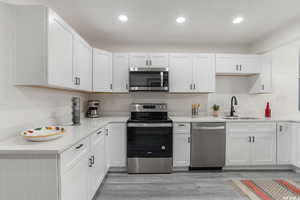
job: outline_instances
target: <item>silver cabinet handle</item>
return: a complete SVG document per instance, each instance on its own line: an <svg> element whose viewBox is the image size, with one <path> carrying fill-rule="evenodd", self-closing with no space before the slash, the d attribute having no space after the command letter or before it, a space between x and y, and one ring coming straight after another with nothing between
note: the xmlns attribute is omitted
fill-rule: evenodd
<svg viewBox="0 0 300 200"><path fill-rule="evenodd" d="M236 65L236 71L239 71L239 65Z"/></svg>
<svg viewBox="0 0 300 200"><path fill-rule="evenodd" d="M93 165L93 161L91 156L89 159L89 167L92 167Z"/></svg>
<svg viewBox="0 0 300 200"><path fill-rule="evenodd" d="M113 86L114 85L110 84L110 88L112 91Z"/></svg>
<svg viewBox="0 0 300 200"><path fill-rule="evenodd" d="M170 123L150 123L152 124L144 123L129 123L128 122L127 127L172 127L172 124Z"/></svg>
<svg viewBox="0 0 300 200"><path fill-rule="evenodd" d="M196 88L196 84L194 82L193 87L194 91Z"/></svg>
<svg viewBox="0 0 300 200"><path fill-rule="evenodd" d="M249 138L248 142L251 143L252 141L251 136L247 137Z"/></svg>
<svg viewBox="0 0 300 200"><path fill-rule="evenodd" d="M265 88L263 83L262 88L263 91Z"/></svg>
<svg viewBox="0 0 300 200"><path fill-rule="evenodd" d="M80 78L79 77L75 77L75 83L73 84L77 85L80 85Z"/></svg>
<svg viewBox="0 0 300 200"><path fill-rule="evenodd" d="M240 71L242 71L242 65L240 65Z"/></svg>
<svg viewBox="0 0 300 200"><path fill-rule="evenodd" d="M150 66L152 66L152 60L150 60Z"/></svg>
<svg viewBox="0 0 300 200"><path fill-rule="evenodd" d="M279 130L281 133L283 128L282 125L279 126Z"/></svg>
<svg viewBox="0 0 300 200"><path fill-rule="evenodd" d="M254 144L255 140L255 136L252 137L252 141Z"/></svg>
<svg viewBox="0 0 300 200"><path fill-rule="evenodd" d="M98 134L96 135L100 135L102 132L102 131L100 131L96 133Z"/></svg>
<svg viewBox="0 0 300 200"><path fill-rule="evenodd" d="M223 126L219 126L217 127L193 127L193 129L200 130L222 130L226 128Z"/></svg>
<svg viewBox="0 0 300 200"><path fill-rule="evenodd" d="M190 84L190 90L194 89L193 88L193 84Z"/></svg>
<svg viewBox="0 0 300 200"><path fill-rule="evenodd" d="M184 124L178 124L178 126L183 127L187 126Z"/></svg>

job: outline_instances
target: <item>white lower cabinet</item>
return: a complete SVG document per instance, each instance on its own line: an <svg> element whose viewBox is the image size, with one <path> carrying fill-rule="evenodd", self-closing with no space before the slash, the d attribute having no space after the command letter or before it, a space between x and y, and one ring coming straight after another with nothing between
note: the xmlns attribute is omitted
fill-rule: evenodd
<svg viewBox="0 0 300 200"><path fill-rule="evenodd" d="M278 123L277 126L277 164L280 165L288 165L292 164L292 124L288 123Z"/></svg>
<svg viewBox="0 0 300 200"><path fill-rule="evenodd" d="M240 132L242 133L228 133L226 139L226 165L234 166L235 165L250 165L251 163L251 148L248 134L244 133Z"/></svg>
<svg viewBox="0 0 300 200"><path fill-rule="evenodd" d="M190 123L174 123L173 136L173 167L189 167L190 165Z"/></svg>
<svg viewBox="0 0 300 200"><path fill-rule="evenodd" d="M226 166L246 166L253 165L257 166L262 165L276 165L276 123L227 123L226 152Z"/></svg>
<svg viewBox="0 0 300 200"><path fill-rule="evenodd" d="M126 135L126 124L124 123L112 123L109 125L108 138L108 154L109 166L112 167L126 167L126 151L127 153L126 146L127 142L126 141L127 136Z"/></svg>
<svg viewBox="0 0 300 200"><path fill-rule="evenodd" d="M293 123L292 138L292 164L298 168L300 168L300 137L300 124L296 123L294 125Z"/></svg>
<svg viewBox="0 0 300 200"><path fill-rule="evenodd" d="M98 189L104 178L106 174L107 170L107 166L106 147L106 137L107 137L105 129L102 129L97 132L91 136L91 155L89 159L89 169L90 167L89 174L89 199L92 199L94 195Z"/></svg>

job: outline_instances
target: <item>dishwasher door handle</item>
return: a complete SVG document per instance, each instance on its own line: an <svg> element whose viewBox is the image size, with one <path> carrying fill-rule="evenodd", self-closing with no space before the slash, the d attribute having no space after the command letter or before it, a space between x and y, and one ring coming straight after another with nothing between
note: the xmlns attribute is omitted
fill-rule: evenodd
<svg viewBox="0 0 300 200"><path fill-rule="evenodd" d="M219 126L217 127L194 127L191 129L200 130L224 130L225 128L225 126Z"/></svg>

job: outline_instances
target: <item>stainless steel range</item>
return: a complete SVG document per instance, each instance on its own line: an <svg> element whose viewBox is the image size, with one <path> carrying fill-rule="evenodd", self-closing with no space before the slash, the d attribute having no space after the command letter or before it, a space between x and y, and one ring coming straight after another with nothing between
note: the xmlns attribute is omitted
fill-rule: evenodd
<svg viewBox="0 0 300 200"><path fill-rule="evenodd" d="M141 104L133 103L130 107L131 116L127 123L127 155L128 173L171 173L173 166L173 147L172 143L173 131L173 123L168 117L167 104L153 104L145 103Z"/></svg>

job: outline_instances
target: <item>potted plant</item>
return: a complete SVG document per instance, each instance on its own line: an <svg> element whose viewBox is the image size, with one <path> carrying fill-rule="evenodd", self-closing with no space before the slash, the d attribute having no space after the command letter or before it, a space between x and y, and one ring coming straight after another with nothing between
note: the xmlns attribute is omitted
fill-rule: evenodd
<svg viewBox="0 0 300 200"><path fill-rule="evenodd" d="M213 108L213 115L214 117L218 117L219 115L220 106L216 104L214 104L212 108Z"/></svg>

